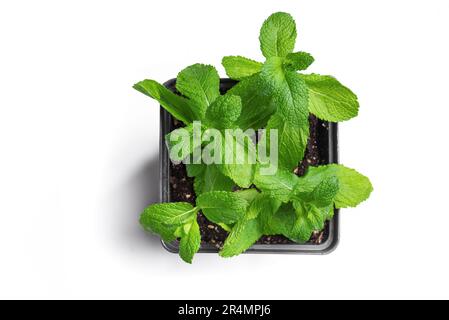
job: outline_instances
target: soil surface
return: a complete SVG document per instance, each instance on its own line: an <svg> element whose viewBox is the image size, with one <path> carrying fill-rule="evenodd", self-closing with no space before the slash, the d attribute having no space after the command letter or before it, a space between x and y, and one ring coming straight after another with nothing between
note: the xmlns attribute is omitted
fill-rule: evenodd
<svg viewBox="0 0 449 320"><path fill-rule="evenodd" d="M304 159L293 172L299 176L303 175L309 166L315 166L327 163L327 159L328 147L327 143L328 123L320 121L312 115L309 117L310 129L310 135ZM185 165L181 164L176 165L172 163L171 165L170 184L171 200L175 202L181 201L195 204L195 195L193 187L193 179L187 176ZM200 228L203 242L211 245L217 248L221 248L227 236L227 232L217 225L207 220L201 212L198 216L198 221ZM257 242L260 244L289 244L293 242L282 236L264 236ZM319 244L327 240L328 236L328 225L326 225L325 230L314 232L309 242L315 244ZM180 127L180 124L174 119L173 127Z"/></svg>

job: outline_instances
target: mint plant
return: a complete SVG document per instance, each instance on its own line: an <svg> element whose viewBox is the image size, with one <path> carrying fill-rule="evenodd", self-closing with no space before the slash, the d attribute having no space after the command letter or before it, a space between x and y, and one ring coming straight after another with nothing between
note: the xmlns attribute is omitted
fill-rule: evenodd
<svg viewBox="0 0 449 320"><path fill-rule="evenodd" d="M231 257L244 252L264 235L282 235L295 242L307 242L314 231L323 230L326 221L332 219L335 209L353 207L367 199L372 191L372 186L368 178L354 170L341 165L333 164L309 168L304 176L299 177L292 172L303 158L309 136L309 115L313 114L320 119L334 122L348 120L358 115L359 106L356 95L332 77L315 74L307 75L299 72L306 70L315 60L309 53L294 50L297 34L296 25L292 17L285 13L275 13L264 22L259 37L261 51L266 60L262 63L240 56L230 56L223 58L223 64L229 77L239 82L223 96L219 92L220 79L217 71L212 66L196 64L186 68L178 74L176 85L179 94L175 94L154 80L145 80L135 84L134 88L156 100L175 118L183 123L184 127L171 132L165 137L171 160L185 163L188 175L194 178L194 189L197 197L195 206L187 202L154 204L145 209L140 218L140 223L146 230L157 233L167 242L179 240L179 254L184 261L191 263L194 255L201 247L201 234L196 215L201 211L209 221L219 225L229 233L219 253L222 257ZM278 155L277 170L268 174L265 170L267 160L260 151L268 148L272 157L274 149ZM248 133L263 128L259 139L252 139ZM236 135L229 135L230 130L245 132L241 139ZM214 161L205 161L205 154Z"/></svg>

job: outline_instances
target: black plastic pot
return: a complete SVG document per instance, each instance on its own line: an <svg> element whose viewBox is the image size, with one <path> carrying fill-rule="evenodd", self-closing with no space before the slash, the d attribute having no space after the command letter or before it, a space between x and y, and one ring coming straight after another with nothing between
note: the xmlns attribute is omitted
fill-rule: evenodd
<svg viewBox="0 0 449 320"><path fill-rule="evenodd" d="M307 243L303 244L298 244L294 243L288 244L255 244L245 253L278 253L301 254L325 254L329 253L335 249L338 243L339 237L339 212L335 209L335 214L333 218L326 227L325 238L320 244ZM173 120L170 114L161 107L160 120L161 118L160 135L160 155L159 159L160 175L160 202L171 202L170 186L170 182L171 169L169 155L164 136L174 129ZM328 163L338 163L338 127L336 123L328 123L328 126L319 126L318 141L320 151L326 155ZM233 79L221 79L220 90L223 94L237 83ZM178 253L179 243L176 241L169 243L162 241L163 246L169 251L173 253ZM215 253L219 251L212 245L202 244L199 252L208 253ZM176 79L172 79L164 84L170 90L176 93Z"/></svg>

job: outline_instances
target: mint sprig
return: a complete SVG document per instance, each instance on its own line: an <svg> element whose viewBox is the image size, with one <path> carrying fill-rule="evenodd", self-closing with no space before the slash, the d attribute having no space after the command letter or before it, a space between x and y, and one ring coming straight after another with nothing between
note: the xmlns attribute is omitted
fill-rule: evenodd
<svg viewBox="0 0 449 320"><path fill-rule="evenodd" d="M263 114L273 112L267 128L279 130L280 144L280 165L285 168L291 169L302 159L309 134L307 117L309 112L326 121L342 121L351 119L357 115L359 106L356 96L334 78L327 76L299 74L295 71L304 71L314 62L314 58L307 52L294 52L297 33L296 24L293 18L287 13L278 12L270 16L264 23L261 29L259 38L261 50L266 60L263 64L245 57L223 57L223 65L229 77L238 80L244 80L236 87L237 95L240 86L244 86L258 78L258 92L254 91L252 100L242 98L243 110L248 109L247 104L252 104L253 98L262 101L266 99L266 103L259 103ZM276 109L271 108L271 102L275 103ZM251 61L250 68L247 61ZM296 141L295 145L290 143Z"/></svg>
<svg viewBox="0 0 449 320"><path fill-rule="evenodd" d="M223 143L222 164L218 165L212 164L216 170L205 170L203 166L200 170L189 170L195 180L206 180L212 183L195 182L195 191L199 194L204 192L221 190L228 191L232 188L229 179L239 186L245 188L249 187L252 183L254 172L254 165L248 156L256 147L250 140L246 139L242 143L235 138L226 146L225 129L239 127L238 122L242 111L241 98L232 94L221 96L219 89L219 77L215 68L208 65L196 64L188 67L179 73L177 80L176 87L183 96L176 95L153 80L145 80L136 84L134 88L159 101L164 108L176 118L184 122L187 127L170 133L166 138L170 149L175 145L181 152L175 152L175 157L171 160L178 161L191 156L195 149L200 146L194 144L193 129L192 125L194 121L201 121L203 130L210 128L219 129ZM224 160L227 152L233 154L240 152L244 154L245 163L236 165ZM188 137L178 137L180 132L188 133ZM185 141L184 146L179 140ZM176 136L175 142L171 139ZM233 152L234 148L238 150Z"/></svg>
<svg viewBox="0 0 449 320"><path fill-rule="evenodd" d="M199 249L201 241L201 237L197 221L196 220L198 209L190 204L181 202L182 203L171 203L155 204L145 209L140 218L141 225L147 230L161 235L162 239L168 242L174 241L177 237L181 239L180 251L180 255L184 261L191 263L194 255Z"/></svg>

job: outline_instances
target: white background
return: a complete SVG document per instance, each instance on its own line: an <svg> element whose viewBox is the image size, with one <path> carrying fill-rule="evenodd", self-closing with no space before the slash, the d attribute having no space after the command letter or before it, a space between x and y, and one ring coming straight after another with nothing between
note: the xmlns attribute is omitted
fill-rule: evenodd
<svg viewBox="0 0 449 320"><path fill-rule="evenodd" d="M447 133L449 70L449 2L445 0L398 1L280 1L207 0L133 1L17 1L0 2L0 298L293 298L449 298L449 214ZM187 265L161 247L156 237L143 233L137 221L140 211L147 205L157 200L158 168L159 109L157 103L132 89L132 84L145 78L165 81L190 64L201 62L216 65L222 76L221 56L237 54L259 59L258 32L262 21L275 11L289 11L297 20L299 32L297 49L311 52L317 60L310 71L334 75L358 94L361 104L360 116L340 126L341 162L362 172L372 179L375 190L368 202L355 209L342 211L341 241L338 249L329 256L244 255L228 260L212 255L197 255L193 265Z"/></svg>

